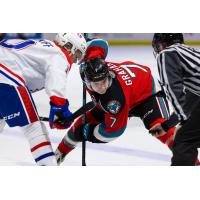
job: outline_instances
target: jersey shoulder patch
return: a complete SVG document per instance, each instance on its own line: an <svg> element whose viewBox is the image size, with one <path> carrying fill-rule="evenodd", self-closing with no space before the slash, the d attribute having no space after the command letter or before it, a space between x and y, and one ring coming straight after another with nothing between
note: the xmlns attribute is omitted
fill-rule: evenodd
<svg viewBox="0 0 200 200"><path fill-rule="evenodd" d="M115 100L110 100L112 101L109 101L107 105L107 109L110 113L115 114L119 113L119 112L121 108L121 103L119 101Z"/></svg>

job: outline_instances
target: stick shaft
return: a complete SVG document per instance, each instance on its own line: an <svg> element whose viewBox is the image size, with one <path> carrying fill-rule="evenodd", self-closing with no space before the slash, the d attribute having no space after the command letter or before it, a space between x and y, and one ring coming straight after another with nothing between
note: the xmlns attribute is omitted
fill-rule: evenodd
<svg viewBox="0 0 200 200"><path fill-rule="evenodd" d="M86 142L87 141L83 140L82 145L82 166L86 166ZM86 90L84 84L83 85L83 106L87 105L86 104ZM85 124L86 120L86 114L83 114L82 119L83 124Z"/></svg>
<svg viewBox="0 0 200 200"><path fill-rule="evenodd" d="M91 101L89 102L74 112L70 117L66 117L65 122L69 122L74 120L78 117L82 115L94 107L94 103ZM40 120L43 121L49 121L49 118L47 117L42 117L41 115Z"/></svg>

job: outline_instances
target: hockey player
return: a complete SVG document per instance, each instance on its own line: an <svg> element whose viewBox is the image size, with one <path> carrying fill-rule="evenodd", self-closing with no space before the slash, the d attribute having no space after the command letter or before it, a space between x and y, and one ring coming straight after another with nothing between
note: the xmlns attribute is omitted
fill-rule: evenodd
<svg viewBox="0 0 200 200"><path fill-rule="evenodd" d="M66 116L70 116L71 114L68 107L69 103L66 97L66 79L72 65L82 59L85 53L86 47L86 42L82 34L70 33L56 34L55 41L43 40L4 40L0 42L0 115L1 119L0 126L1 131L2 131L6 121L9 127L13 127L20 126L26 137L30 145L31 152L35 160L38 165L57 165L55 157L49 138L48 133L43 123L39 119L37 111L31 93L40 90L44 88L50 99L50 112L49 119L50 127L53 128L63 129L68 127L70 123L65 126L61 126L56 123L56 119L62 121Z"/></svg>
<svg viewBox="0 0 200 200"><path fill-rule="evenodd" d="M182 33L155 33L153 38L152 45L155 53L159 71L161 83L167 96L171 102L178 117L176 122L180 122L180 126L183 126L177 131L177 135L173 146L173 150L172 165L194 165L194 161L197 157L198 153L197 148L200 148L200 122L199 124L200 108L199 99L200 93L200 51L194 48L184 45L184 39ZM162 123L152 127L151 132L161 130L162 133Z"/></svg>
<svg viewBox="0 0 200 200"><path fill-rule="evenodd" d="M80 141L85 140L95 143L107 143L112 141L119 137L126 129L128 118L132 116L136 116L141 118L146 128L149 129L156 124L166 121L169 117L169 113L167 101L153 77L149 68L133 62L128 61L120 63L109 62L105 62L108 49L107 43L105 41L96 39L89 42L86 54L85 61L80 70L82 79L87 87L87 90L96 105L94 108L86 113L86 123L82 124L82 117L78 118L69 130L56 150L56 154L58 163L61 163L67 154L76 147L76 146ZM160 141L164 143L170 148L172 147L174 136L174 126L165 131L162 135L156 136Z"/></svg>

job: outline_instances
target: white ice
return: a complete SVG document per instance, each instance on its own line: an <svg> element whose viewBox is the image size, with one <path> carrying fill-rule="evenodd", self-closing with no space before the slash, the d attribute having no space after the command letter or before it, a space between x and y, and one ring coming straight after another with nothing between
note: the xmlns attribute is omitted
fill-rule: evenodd
<svg viewBox="0 0 200 200"><path fill-rule="evenodd" d="M120 138L108 144L92 144L87 142L86 159L87 165L92 166L133 166L137 165L144 166L149 166L156 165L161 166L170 165L171 153L167 147L159 141L148 134L148 132L144 127L139 118L130 118L126 131ZM0 133L0 165L35 165L34 161L30 152L28 143L19 128L10 128L6 126L4 132ZM154 75L158 77L156 62L153 56L151 47L121 47L111 47L109 51L108 60L118 62L131 60L150 67ZM70 73L68 80L68 94L67 96L69 100L71 110L74 111L82 105L82 84L79 76L78 67L74 65ZM32 94L38 107L38 111L41 116L48 116L48 110L49 108L48 103L49 101L44 91ZM66 158L62 165L73 166L81 166L81 144L72 152ZM49 128L50 136L54 149L55 149L66 132L66 131L51 130ZM46 125L48 128L48 123Z"/></svg>

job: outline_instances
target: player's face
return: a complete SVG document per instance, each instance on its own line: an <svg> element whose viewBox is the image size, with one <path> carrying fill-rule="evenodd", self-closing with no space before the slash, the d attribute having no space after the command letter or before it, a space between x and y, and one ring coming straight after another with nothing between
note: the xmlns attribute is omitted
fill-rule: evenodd
<svg viewBox="0 0 200 200"><path fill-rule="evenodd" d="M109 79L107 76L106 78L100 81L96 82L90 82L90 85L93 90L99 94L105 94L109 86Z"/></svg>
<svg viewBox="0 0 200 200"><path fill-rule="evenodd" d="M153 52L155 59L156 57L160 52L166 48L166 46L160 43L156 44L153 48L154 49Z"/></svg>
<svg viewBox="0 0 200 200"><path fill-rule="evenodd" d="M80 50L76 50L74 54L71 55L71 56L73 63L76 63L82 60L83 56L82 52Z"/></svg>
<svg viewBox="0 0 200 200"><path fill-rule="evenodd" d="M83 53L78 49L76 50L74 54L73 55L71 51L73 46L69 41L68 43L63 46L65 50L66 49L70 54L70 58L71 57L73 63L76 63L82 60L83 56Z"/></svg>
<svg viewBox="0 0 200 200"><path fill-rule="evenodd" d="M156 46L156 52L159 53L167 47L167 46L161 43L158 43Z"/></svg>
<svg viewBox="0 0 200 200"><path fill-rule="evenodd" d="M166 48L166 45L160 44L159 47L159 52L160 52Z"/></svg>

